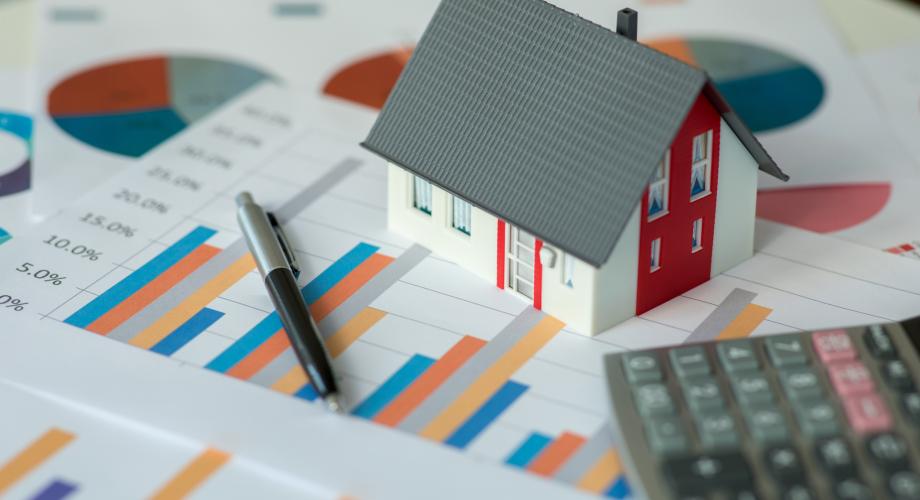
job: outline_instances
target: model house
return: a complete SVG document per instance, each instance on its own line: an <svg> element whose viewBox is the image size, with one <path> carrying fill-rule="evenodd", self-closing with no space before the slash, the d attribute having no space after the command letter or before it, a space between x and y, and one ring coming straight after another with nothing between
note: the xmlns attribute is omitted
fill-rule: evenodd
<svg viewBox="0 0 920 500"><path fill-rule="evenodd" d="M443 0L363 146L389 161L388 218L390 227L590 335L663 303L752 256L758 170L783 180L787 178L725 101L704 72L636 42L637 13L627 9L620 12L615 33L540 0Z"/></svg>

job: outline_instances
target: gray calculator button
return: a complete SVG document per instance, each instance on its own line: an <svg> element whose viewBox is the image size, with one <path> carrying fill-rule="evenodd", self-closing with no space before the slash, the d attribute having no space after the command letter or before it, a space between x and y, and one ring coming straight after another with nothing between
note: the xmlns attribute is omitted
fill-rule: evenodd
<svg viewBox="0 0 920 500"><path fill-rule="evenodd" d="M655 452L659 454L668 454L681 453L686 451L688 447L688 442L685 430L680 419L672 417L652 418L646 425L650 448Z"/></svg>
<svg viewBox="0 0 920 500"><path fill-rule="evenodd" d="M742 408L749 431L755 441L761 444L778 443L785 442L789 436L788 428L783 413L776 408L771 406L754 406Z"/></svg>
<svg viewBox="0 0 920 500"><path fill-rule="evenodd" d="M889 471L898 470L905 468L909 465L909 448L907 442L897 434L891 433L882 433L869 438L866 444L867 449L874 462L880 467Z"/></svg>
<svg viewBox="0 0 920 500"><path fill-rule="evenodd" d="M839 429L838 424L837 413L833 405L825 401L819 402L811 402L802 404L795 409L796 416L802 433L809 437L816 438L829 436L837 433Z"/></svg>
<svg viewBox="0 0 920 500"><path fill-rule="evenodd" d="M858 479L854 478L848 478L839 482L834 486L833 490L836 500L873 500L874 496L872 490L864 483Z"/></svg>
<svg viewBox="0 0 920 500"><path fill-rule="evenodd" d="M913 383L912 376L905 363L900 360L893 360L885 363L882 370L885 378L889 385L896 390L903 391L910 391L913 387Z"/></svg>
<svg viewBox="0 0 920 500"><path fill-rule="evenodd" d="M704 447L711 448L723 448L736 447L738 444L738 434L735 425L734 420L730 414L722 412L713 412L699 415L697 418L697 425L700 439Z"/></svg>
<svg viewBox="0 0 920 500"><path fill-rule="evenodd" d="M755 348L753 342L749 340L735 340L737 341L721 342L717 344L717 352L720 360L726 371L732 373L753 370L758 368L758 363Z"/></svg>
<svg viewBox="0 0 920 500"><path fill-rule="evenodd" d="M781 498L784 500L816 500L817 498L811 490L807 486L801 485L792 485L784 489Z"/></svg>
<svg viewBox="0 0 920 500"><path fill-rule="evenodd" d="M657 353L643 352L641 353L631 353L623 355L623 365L629 382L634 383L659 382L663 380L662 372L659 363Z"/></svg>
<svg viewBox="0 0 920 500"><path fill-rule="evenodd" d="M703 411L723 408L724 402L719 384L712 378L706 377L691 380L684 382L683 387L684 395L690 407L694 413L699 413Z"/></svg>
<svg viewBox="0 0 920 500"><path fill-rule="evenodd" d="M652 383L635 388L635 394L637 406L640 414L644 416L658 416L671 415L675 413L675 407L674 402L668 390L667 386L659 383Z"/></svg>
<svg viewBox="0 0 920 500"><path fill-rule="evenodd" d="M686 378L710 374L711 368L705 350L699 346L677 348L670 351L671 362L679 377Z"/></svg>
<svg viewBox="0 0 920 500"><path fill-rule="evenodd" d="M780 368L796 366L801 366L807 364L808 360L805 341L798 334L770 337L765 341L769 357L774 366Z"/></svg>
<svg viewBox="0 0 920 500"><path fill-rule="evenodd" d="M819 462L830 476L842 479L856 476L857 466L856 459L847 441L841 437L833 437L818 442L815 447L817 457Z"/></svg>
<svg viewBox="0 0 920 500"><path fill-rule="evenodd" d="M888 486L890 491L897 500L906 499L915 499L920 498L920 476L911 471L901 471L890 476L888 480Z"/></svg>
<svg viewBox="0 0 920 500"><path fill-rule="evenodd" d="M780 376L781 384L788 398L794 402L818 399L822 394L822 389L821 382L816 372L808 368L798 368L780 372Z"/></svg>
<svg viewBox="0 0 920 500"><path fill-rule="evenodd" d="M910 420L915 424L920 424L920 393L914 392L913 392L902 395L902 406L905 413Z"/></svg>
<svg viewBox="0 0 920 500"><path fill-rule="evenodd" d="M866 343L872 355L878 358L892 358L896 357L897 353L896 349L889 335L881 325L873 325L868 328L866 335Z"/></svg>
<svg viewBox="0 0 920 500"><path fill-rule="evenodd" d="M736 397L741 404L746 404L767 403L773 401L773 393L767 378L762 375L756 374L745 374L743 375L736 375L731 377L733 389Z"/></svg>

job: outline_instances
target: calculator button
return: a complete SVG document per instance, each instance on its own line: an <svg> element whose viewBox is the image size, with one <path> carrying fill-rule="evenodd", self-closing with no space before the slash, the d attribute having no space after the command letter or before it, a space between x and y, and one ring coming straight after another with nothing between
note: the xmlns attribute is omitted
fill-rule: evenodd
<svg viewBox="0 0 920 500"><path fill-rule="evenodd" d="M746 459L741 453L735 452L705 454L698 456L675 458L664 461L662 465L664 474L674 490L681 495L704 494L717 488L749 487L752 480L751 470Z"/></svg>
<svg viewBox="0 0 920 500"><path fill-rule="evenodd" d="M693 346L673 349L669 353L673 367L680 378L687 378L704 375L707 375L712 371L704 349L699 346Z"/></svg>
<svg viewBox="0 0 920 500"><path fill-rule="evenodd" d="M730 377L735 396L742 405L762 403L770 403L773 399L773 394L769 382L763 375L757 374L746 374L742 375L735 375Z"/></svg>
<svg viewBox="0 0 920 500"><path fill-rule="evenodd" d="M839 329L829 331L817 332L812 335L813 345L817 356L826 364L841 361L856 359L856 352L852 344L849 336L845 330Z"/></svg>
<svg viewBox="0 0 920 500"><path fill-rule="evenodd" d="M827 473L831 476L837 478L850 478L855 475L857 468L856 460L850 446L845 439L838 437L833 437L818 442L815 447L817 459Z"/></svg>
<svg viewBox="0 0 920 500"><path fill-rule="evenodd" d="M889 386L898 391L908 391L914 388L913 382L911 374L904 362L900 360L894 360L884 363L882 370L885 379Z"/></svg>
<svg viewBox="0 0 920 500"><path fill-rule="evenodd" d="M889 490L896 500L916 499L920 498L920 476L912 471L902 471L892 474L887 481Z"/></svg>
<svg viewBox="0 0 920 500"><path fill-rule="evenodd" d="M837 419L837 413L832 404L823 402L812 402L804 403L796 408L795 410L800 430L807 436L813 438L824 437L835 434L839 431Z"/></svg>
<svg viewBox="0 0 920 500"><path fill-rule="evenodd" d="M865 338L866 343L869 350L872 355L877 358L891 358L895 357L897 353L890 336L881 325L873 325L868 328Z"/></svg>
<svg viewBox="0 0 920 500"><path fill-rule="evenodd" d="M688 442L683 424L680 419L671 417L665 417L661 418L653 418L646 424L646 428L650 447L655 453L667 455L686 451L688 447Z"/></svg>
<svg viewBox="0 0 920 500"><path fill-rule="evenodd" d="M828 371L831 382L837 394L844 397L873 392L875 388L872 375L864 364L859 361L851 361L836 364L829 367Z"/></svg>
<svg viewBox="0 0 920 500"><path fill-rule="evenodd" d="M734 420L730 414L722 412L716 412L703 414L697 417L697 426L700 440L705 448L730 448L737 447L739 439Z"/></svg>
<svg viewBox="0 0 920 500"><path fill-rule="evenodd" d="M706 377L687 381L683 385L684 395L690 407L694 413L699 413L707 410L718 409L724 407L724 400L722 396L720 386L714 379Z"/></svg>
<svg viewBox="0 0 920 500"><path fill-rule="evenodd" d="M724 497L730 500L760 500L761 496L754 490L752 486L748 485L746 487L733 491L729 494Z"/></svg>
<svg viewBox="0 0 920 500"><path fill-rule="evenodd" d="M653 383L640 386L634 389L635 393L636 405L640 414L644 416L665 416L675 414L675 407L674 402L668 390L667 386L659 383Z"/></svg>
<svg viewBox="0 0 920 500"><path fill-rule="evenodd" d="M817 498L811 490L805 485L800 484L798 485L791 485L782 490L781 498L784 500L816 500Z"/></svg>
<svg viewBox="0 0 920 500"><path fill-rule="evenodd" d="M644 352L640 353L630 353L623 356L623 365L629 382L634 383L659 382L663 380L663 375L659 363L657 354L650 352Z"/></svg>
<svg viewBox="0 0 920 500"><path fill-rule="evenodd" d="M870 437L867 441L866 445L868 452L872 459L879 467L889 471L905 469L909 465L909 449L905 440L896 434L892 433L883 433Z"/></svg>
<svg viewBox="0 0 920 500"><path fill-rule="evenodd" d="M873 500L874 496L872 491L867 485L857 478L847 478L835 484L833 487L834 498L837 500Z"/></svg>
<svg viewBox="0 0 920 500"><path fill-rule="evenodd" d="M916 424L920 424L920 393L912 392L902 395L901 400L902 407L906 416Z"/></svg>
<svg viewBox="0 0 920 500"><path fill-rule="evenodd" d="M780 368L804 365L808 363L805 344L800 334L794 334L792 335L775 336L769 338L765 341L769 357L773 365Z"/></svg>
<svg viewBox="0 0 920 500"><path fill-rule="evenodd" d="M753 342L749 340L738 340L718 343L716 349L721 362L727 372L732 373L754 370L758 368L758 363L755 348Z"/></svg>
<svg viewBox="0 0 920 500"><path fill-rule="evenodd" d="M742 407L749 432L755 441L762 445L780 443L787 441L789 434L788 429L784 415L777 408L770 406Z"/></svg>
<svg viewBox="0 0 920 500"><path fill-rule="evenodd" d="M816 372L809 368L797 368L786 371L780 372L780 376L781 384L788 398L793 401L799 401L812 400L820 398L823 392L820 380Z"/></svg>
<svg viewBox="0 0 920 500"><path fill-rule="evenodd" d="M881 432L889 430L892 425L891 416L883 400L876 394L866 394L845 399L843 403L850 425L856 433L863 434L875 432Z"/></svg>
<svg viewBox="0 0 920 500"><path fill-rule="evenodd" d="M798 452L792 446L779 446L767 450L764 455L764 461L768 469L775 480L782 484L796 484L801 483L804 479L804 466Z"/></svg>

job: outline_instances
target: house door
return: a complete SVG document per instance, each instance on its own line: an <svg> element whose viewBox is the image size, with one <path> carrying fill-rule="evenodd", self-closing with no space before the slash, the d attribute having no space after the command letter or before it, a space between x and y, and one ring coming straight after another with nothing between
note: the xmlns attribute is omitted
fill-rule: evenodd
<svg viewBox="0 0 920 500"><path fill-rule="evenodd" d="M534 263L536 240L533 236L513 226L509 225L507 245L507 286L529 299L534 300L535 269Z"/></svg>

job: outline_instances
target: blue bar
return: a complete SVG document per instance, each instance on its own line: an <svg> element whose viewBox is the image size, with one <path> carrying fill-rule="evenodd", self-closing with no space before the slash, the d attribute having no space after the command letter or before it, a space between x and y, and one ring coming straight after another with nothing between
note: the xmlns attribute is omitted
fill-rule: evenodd
<svg viewBox="0 0 920 500"><path fill-rule="evenodd" d="M631 490L629 486L625 475L621 475L613 484L605 494L605 496L618 499L623 499L631 496Z"/></svg>
<svg viewBox="0 0 920 500"><path fill-rule="evenodd" d="M384 408L433 364L435 360L421 355L414 355L370 396L351 412L356 416L371 419Z"/></svg>
<svg viewBox="0 0 920 500"><path fill-rule="evenodd" d="M200 226L148 262L66 319L65 322L80 328L85 328L156 278L193 251L217 232L212 229Z"/></svg>
<svg viewBox="0 0 920 500"><path fill-rule="evenodd" d="M293 396L304 399L308 401L313 401L317 399L318 395L314 389L311 384L307 384L296 392Z"/></svg>
<svg viewBox="0 0 920 500"><path fill-rule="evenodd" d="M506 383L445 441L445 444L463 449L480 434L519 397L529 388L525 385L512 381Z"/></svg>
<svg viewBox="0 0 920 500"><path fill-rule="evenodd" d="M231 345L227 349L206 365L206 368L223 373L230 369L266 341L283 326L276 312L272 312L242 337ZM308 305L317 301L323 294L334 286L359 265L376 252L378 247L364 243L360 243L355 247L328 267L302 289L302 294Z"/></svg>
<svg viewBox="0 0 920 500"><path fill-rule="evenodd" d="M207 308L204 308L156 344L149 350L163 355L170 356L183 347L212 325L225 314L222 312Z"/></svg>
<svg viewBox="0 0 920 500"><path fill-rule="evenodd" d="M54 480L44 488L33 496L32 495L31 500L60 500L65 498L76 491L77 487L75 484L61 480Z"/></svg>
<svg viewBox="0 0 920 500"><path fill-rule="evenodd" d="M507 464L524 469L553 439L549 437L538 433L532 433L521 445L506 461Z"/></svg>

